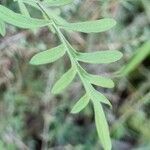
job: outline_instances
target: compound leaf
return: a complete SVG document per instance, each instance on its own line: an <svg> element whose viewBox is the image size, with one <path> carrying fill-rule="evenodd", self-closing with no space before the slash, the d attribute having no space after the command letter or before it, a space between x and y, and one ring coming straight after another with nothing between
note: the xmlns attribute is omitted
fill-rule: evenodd
<svg viewBox="0 0 150 150"><path fill-rule="evenodd" d="M88 21L75 23L68 23L61 25L60 26L60 27L65 29L68 30L76 31L80 32L89 33L94 33L103 32L108 30L114 26L115 26L116 22L114 19L111 19L108 18L104 19L96 20L92 21Z"/></svg>
<svg viewBox="0 0 150 150"><path fill-rule="evenodd" d="M74 106L71 111L71 113L76 114L74 113L78 113L86 107L90 100L90 98L86 93L84 96L80 98L81 99L77 101L77 102Z"/></svg>
<svg viewBox="0 0 150 150"><path fill-rule="evenodd" d="M74 78L76 74L76 68L75 68L72 66L60 79L56 82L52 89L52 93L54 94L58 94L59 93L63 90L71 83Z"/></svg>
<svg viewBox="0 0 150 150"><path fill-rule="evenodd" d="M60 45L54 48L41 52L38 53L31 58L30 63L30 64L35 65L40 65L50 63L55 61L64 55L66 51L63 45L64 44Z"/></svg>
<svg viewBox="0 0 150 150"><path fill-rule="evenodd" d="M97 101L93 101L94 110L95 116L96 130L97 128L98 135L100 139L100 141L104 149L105 150L111 150L112 145L111 144L111 140L109 132L109 130L105 115L101 104Z"/></svg>
<svg viewBox="0 0 150 150"><path fill-rule="evenodd" d="M5 23L4 22L0 20L0 33L3 37L6 33Z"/></svg>
<svg viewBox="0 0 150 150"><path fill-rule="evenodd" d="M103 51L88 53L77 53L77 56L76 56L79 61L88 63L97 64L104 64L111 63L117 61L122 57L122 53L118 51L114 50L105 50L107 51Z"/></svg>
<svg viewBox="0 0 150 150"><path fill-rule="evenodd" d="M51 23L51 22L46 20L40 19L38 19L27 17L21 14L16 13L9 9L1 5L0 6L0 19L7 23L11 24L18 27L27 29L30 28L35 28L45 26Z"/></svg>

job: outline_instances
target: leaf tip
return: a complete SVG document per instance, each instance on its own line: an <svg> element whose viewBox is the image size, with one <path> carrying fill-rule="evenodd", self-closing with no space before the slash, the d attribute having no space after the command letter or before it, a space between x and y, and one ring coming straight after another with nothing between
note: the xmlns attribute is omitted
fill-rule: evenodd
<svg viewBox="0 0 150 150"><path fill-rule="evenodd" d="M38 64L34 56L33 56L29 62L30 65L38 65Z"/></svg>
<svg viewBox="0 0 150 150"><path fill-rule="evenodd" d="M59 94L59 93L55 87L55 85L54 85L51 91L51 93L55 95Z"/></svg>
<svg viewBox="0 0 150 150"><path fill-rule="evenodd" d="M73 108L70 113L72 114L76 114L77 113Z"/></svg>

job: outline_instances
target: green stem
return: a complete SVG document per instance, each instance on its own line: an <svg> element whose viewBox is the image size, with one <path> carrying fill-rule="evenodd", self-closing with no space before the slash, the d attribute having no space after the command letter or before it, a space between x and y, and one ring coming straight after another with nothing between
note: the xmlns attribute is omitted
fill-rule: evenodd
<svg viewBox="0 0 150 150"><path fill-rule="evenodd" d="M75 67L80 78L83 84L86 91L88 92L89 92L89 90L87 91L87 88L85 84L87 84L87 82L90 83L87 81L85 80L83 76L81 71L79 70L83 69L79 63L75 58L74 56L75 56L76 51L74 51L72 47L68 41L66 39L55 22L55 19L54 21L53 16L50 16L47 11L45 7L41 6L43 5L38 2L37 4L41 10L47 17L48 19L52 21L53 28L54 28L60 40L64 45L66 49L72 65L75 66ZM67 47L69 46L70 48Z"/></svg>

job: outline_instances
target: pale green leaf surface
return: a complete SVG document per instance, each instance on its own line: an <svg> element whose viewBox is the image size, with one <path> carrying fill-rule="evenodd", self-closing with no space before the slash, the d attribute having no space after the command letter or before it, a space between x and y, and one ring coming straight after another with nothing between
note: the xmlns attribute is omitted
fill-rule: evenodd
<svg viewBox="0 0 150 150"><path fill-rule="evenodd" d="M0 33L3 37L6 33L5 23L4 22L0 20Z"/></svg>
<svg viewBox="0 0 150 150"><path fill-rule="evenodd" d="M122 57L122 53L118 51L114 50L105 50L107 51L103 51L88 53L77 53L77 58L78 60L86 63L99 64L104 64L111 63L117 61Z"/></svg>
<svg viewBox="0 0 150 150"><path fill-rule="evenodd" d="M83 80L83 83L87 93L89 94L90 98L90 99L95 100L108 105L111 107L112 107L112 106L109 100L101 93L94 89L94 87L89 83L85 80L85 77Z"/></svg>
<svg viewBox="0 0 150 150"><path fill-rule="evenodd" d="M92 89L91 92L91 99L94 101L99 101L99 102L109 105L112 109L112 106L109 100L101 93L94 89Z"/></svg>
<svg viewBox="0 0 150 150"><path fill-rule="evenodd" d="M85 78L92 84L103 87L108 88L113 88L114 86L114 82L110 79L106 77L95 75L90 74L86 73L85 75L84 73Z"/></svg>
<svg viewBox="0 0 150 150"><path fill-rule="evenodd" d="M0 19L7 23L11 24L18 27L27 29L30 28L36 28L45 26L51 23L51 22L46 20L38 19L27 17L21 14L16 13L9 9L1 5L0 6Z"/></svg>
<svg viewBox="0 0 150 150"><path fill-rule="evenodd" d="M72 0L44 0L44 2L48 4L50 6L61 6L69 4L74 1Z"/></svg>
<svg viewBox="0 0 150 150"><path fill-rule="evenodd" d="M38 53L31 58L30 63L30 64L35 65L40 65L54 62L55 61L64 55L66 51L63 45L59 45L61 46L58 46L54 48L41 52Z"/></svg>
<svg viewBox="0 0 150 150"><path fill-rule="evenodd" d="M107 19L102 19L98 20L90 21L75 23L68 23L60 25L60 27L65 29L68 30L76 31L80 32L89 33L94 33L103 32L108 30L114 26L115 26L116 22L114 19L105 18Z"/></svg>
<svg viewBox="0 0 150 150"><path fill-rule="evenodd" d="M74 113L78 113L85 108L88 104L90 100L89 96L86 94L84 96L80 98L81 99L77 101L77 102L74 106L71 111L71 113L76 114Z"/></svg>
<svg viewBox="0 0 150 150"><path fill-rule="evenodd" d="M109 130L106 118L101 104L97 101L94 101L93 99L93 104L94 108L95 116L96 130L97 128L98 135L100 139L100 141L104 149L105 150L111 150L112 146L111 144L111 140L109 132Z"/></svg>
<svg viewBox="0 0 150 150"><path fill-rule="evenodd" d="M22 0L18 0L18 3L20 10L22 14L28 17L30 17L30 15L25 5Z"/></svg>
<svg viewBox="0 0 150 150"><path fill-rule="evenodd" d="M73 67L72 67L64 74L63 75L55 84L52 89L52 93L55 94L57 94L63 91L72 81L75 77L76 73L76 69Z"/></svg>

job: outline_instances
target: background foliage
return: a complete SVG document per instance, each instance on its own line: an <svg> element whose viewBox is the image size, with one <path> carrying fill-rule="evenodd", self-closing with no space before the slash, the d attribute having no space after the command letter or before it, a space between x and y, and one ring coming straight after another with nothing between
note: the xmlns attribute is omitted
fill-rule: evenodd
<svg viewBox="0 0 150 150"><path fill-rule="evenodd" d="M38 67L32 66L28 63L31 57L38 52L57 45L58 39L45 28L38 30L21 30L7 24L7 34L5 38L0 37L0 127L0 149L12 150L19 149L48 149L71 149L80 150L84 149L88 150L95 149L100 149L100 147L95 128L92 106L90 106L81 113L77 115L71 115L70 111L76 100L82 96L84 92L80 83L76 79L64 93L54 97L50 92L52 86L55 82L69 67L69 61L67 58L61 59L56 63ZM149 61L150 43L149 38L150 34L149 25L150 21L148 0L102 0L98 1L82 0L75 0L73 4L61 8L62 14L67 20L72 21L80 20L84 21L88 19L92 20L104 17L114 17L118 23L115 28L106 33L86 35L88 34L73 33L69 38L71 43L78 49L96 50L103 49L117 49L124 53L124 57L121 61L112 64L106 67L106 65L90 65L86 66L90 72L97 74L102 74L108 76L115 70L120 69L118 73L122 75L115 79L117 84L114 89L110 90L98 88L104 92L112 101L113 106L113 110L105 109L110 127L114 150L127 149L135 149L150 150L150 135L149 131L150 121L149 105L150 97L150 80ZM17 5L10 0L2 1L2 3L13 10L19 12ZM33 16L40 16L37 11Z"/></svg>

